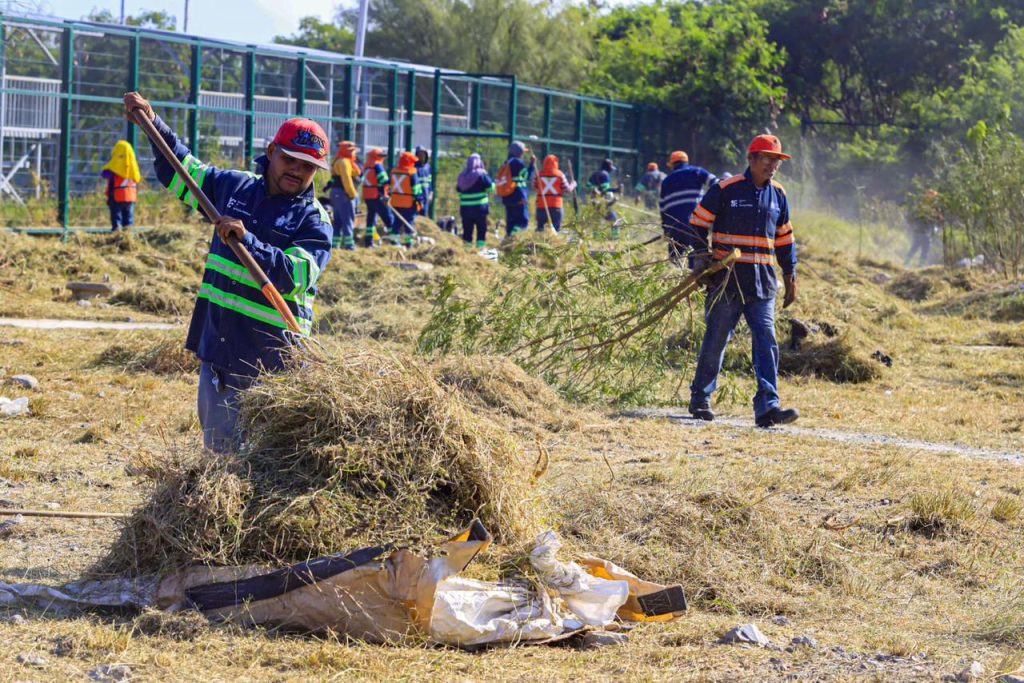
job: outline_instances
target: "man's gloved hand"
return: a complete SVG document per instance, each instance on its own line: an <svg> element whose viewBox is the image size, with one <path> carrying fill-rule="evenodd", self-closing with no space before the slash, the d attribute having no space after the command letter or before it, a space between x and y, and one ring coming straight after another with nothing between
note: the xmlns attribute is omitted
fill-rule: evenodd
<svg viewBox="0 0 1024 683"><path fill-rule="evenodd" d="M703 272L708 269L712 263L712 255L710 252L702 251L699 252L695 251L690 255L690 266L693 273L698 274Z"/></svg>
<svg viewBox="0 0 1024 683"><path fill-rule="evenodd" d="M785 290L783 304L783 308L788 308L797 298L797 291L796 278L795 274L783 275Z"/></svg>

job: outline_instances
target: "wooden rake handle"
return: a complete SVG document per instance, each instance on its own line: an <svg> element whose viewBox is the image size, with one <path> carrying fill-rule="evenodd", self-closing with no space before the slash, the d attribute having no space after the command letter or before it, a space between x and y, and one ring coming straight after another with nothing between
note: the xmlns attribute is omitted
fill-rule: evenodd
<svg viewBox="0 0 1024 683"><path fill-rule="evenodd" d="M172 167L201 207L203 211L211 221L216 222L221 216L214 205L187 171L156 129L152 121L138 109L131 111L131 120L142 129ZM253 277L266 298L283 319L291 332L302 335L301 328L280 293L248 250L234 235L229 235L225 242Z"/></svg>

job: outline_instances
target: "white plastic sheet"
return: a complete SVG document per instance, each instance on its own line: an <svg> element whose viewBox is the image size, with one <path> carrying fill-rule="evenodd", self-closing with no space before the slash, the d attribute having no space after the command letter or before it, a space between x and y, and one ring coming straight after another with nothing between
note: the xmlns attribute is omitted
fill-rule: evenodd
<svg viewBox="0 0 1024 683"><path fill-rule="evenodd" d="M554 531L548 531L538 536L530 556L531 563L545 585L558 593L568 608L584 625L604 627L614 620L617 610L625 604L629 596L629 584L625 581L603 579L590 575L576 562L562 562L556 557L562 543Z"/></svg>

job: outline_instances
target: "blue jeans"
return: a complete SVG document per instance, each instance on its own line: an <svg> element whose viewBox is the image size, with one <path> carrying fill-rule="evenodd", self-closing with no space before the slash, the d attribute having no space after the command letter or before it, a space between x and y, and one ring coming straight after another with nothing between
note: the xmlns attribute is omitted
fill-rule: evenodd
<svg viewBox="0 0 1024 683"><path fill-rule="evenodd" d="M199 420L202 427L205 447L213 452L225 453L237 450L241 443L242 437L237 428L239 409L238 405L239 393L253 383L254 377L232 374L216 367L209 363L202 362L200 372L197 404Z"/></svg>
<svg viewBox="0 0 1024 683"><path fill-rule="evenodd" d="M376 220L378 216L383 220L384 227L387 231L391 231L393 227L394 219L390 206L386 201L379 199L370 200L366 199L367 208L366 219L366 225L367 235L372 236L375 232Z"/></svg>
<svg viewBox="0 0 1024 683"><path fill-rule="evenodd" d="M717 379L723 363L726 345L731 338L741 315L745 318L751 331L753 363L757 384L757 392L753 400L755 417L760 417L780 405L777 386L779 351L775 336L775 299L741 298L737 292L727 292L720 295L718 291L708 294L706 301L706 331L701 347L695 376L691 386L691 406L709 405L711 395L717 387Z"/></svg>
<svg viewBox="0 0 1024 683"><path fill-rule="evenodd" d="M538 208L536 212L537 232L543 232L550 215L550 222L555 232L560 232L563 219L563 208Z"/></svg>
<svg viewBox="0 0 1024 683"><path fill-rule="evenodd" d="M131 227L134 223L135 202L109 202L112 231L116 231L123 227Z"/></svg>
<svg viewBox="0 0 1024 683"><path fill-rule="evenodd" d="M347 248L354 248L354 231L355 209L354 201L348 197L343 188L332 188L330 196L333 212L333 224L334 232L332 246L338 247L343 245Z"/></svg>
<svg viewBox="0 0 1024 683"><path fill-rule="evenodd" d="M506 232L508 236L527 229L529 220L528 208L526 200L519 200L518 203L510 204L505 204L506 216Z"/></svg>

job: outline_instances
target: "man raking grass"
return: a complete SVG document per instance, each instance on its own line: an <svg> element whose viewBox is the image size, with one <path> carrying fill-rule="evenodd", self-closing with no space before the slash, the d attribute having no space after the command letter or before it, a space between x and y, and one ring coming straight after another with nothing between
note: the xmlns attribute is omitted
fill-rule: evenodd
<svg viewBox="0 0 1024 683"><path fill-rule="evenodd" d="M139 93L131 92L123 97L128 117L153 136L154 164L159 180L186 204L203 210L216 226L185 345L201 360L197 407L207 449L224 452L237 448L241 438L237 430L239 392L251 385L261 370L277 371L284 366L284 355L295 333L307 335L311 332L317 278L330 259L332 229L328 215L315 198L312 185L317 169L327 169L327 137L319 125L309 119L292 119L283 123L264 155L255 160L262 174L221 170L198 161ZM172 153L165 159L164 146Z"/></svg>

